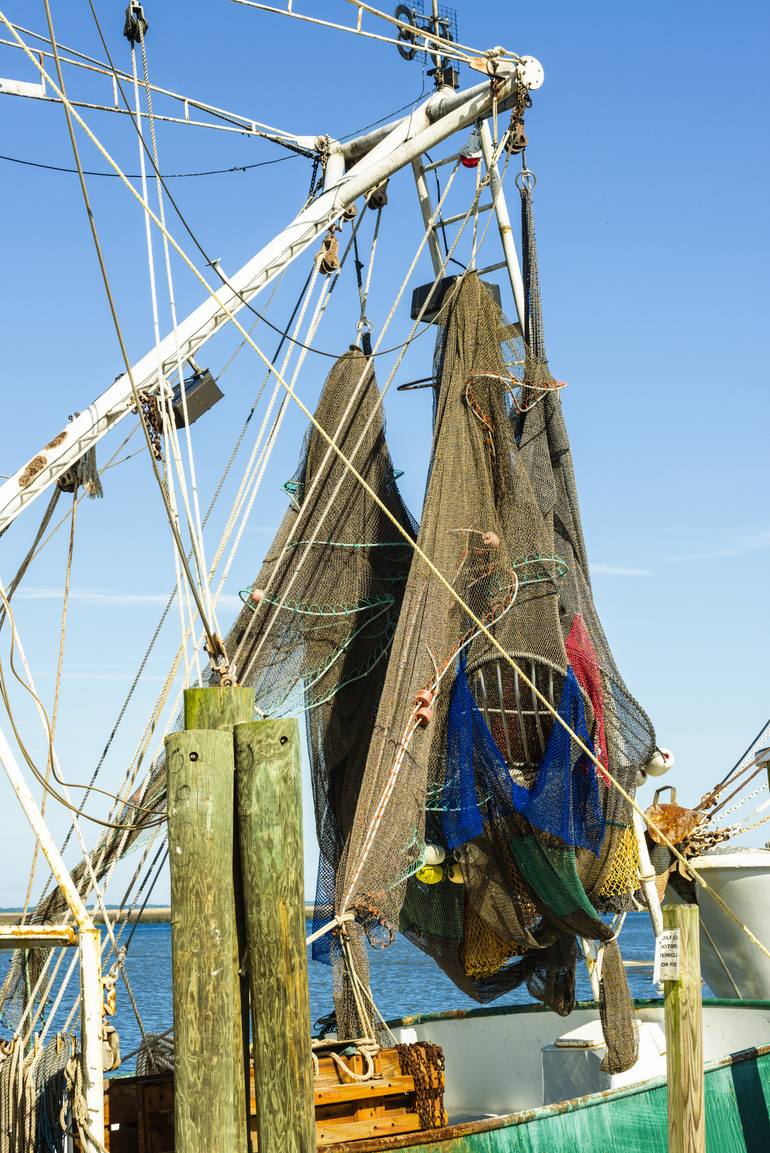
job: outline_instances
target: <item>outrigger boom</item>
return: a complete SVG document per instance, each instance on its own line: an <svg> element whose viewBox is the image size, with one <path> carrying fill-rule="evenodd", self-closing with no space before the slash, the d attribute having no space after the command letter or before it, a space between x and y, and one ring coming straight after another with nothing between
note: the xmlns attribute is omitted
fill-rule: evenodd
<svg viewBox="0 0 770 1153"><path fill-rule="evenodd" d="M317 143L327 155L324 191L231 277L223 277L223 286L213 293L131 368L137 391L151 392L159 387L159 376L173 372L178 359L187 363L223 325L324 233L356 200L459 131L490 116L496 99L497 112L507 111L513 102L518 84L534 90L542 84L543 73L539 62L527 56L506 67L506 74L495 78L495 96L488 80L462 92L442 88L407 116L345 144L319 137ZM0 487L0 535L13 520L136 406L128 372L124 373ZM517 306L521 319L520 272L511 233L500 217L500 202L492 189Z"/></svg>

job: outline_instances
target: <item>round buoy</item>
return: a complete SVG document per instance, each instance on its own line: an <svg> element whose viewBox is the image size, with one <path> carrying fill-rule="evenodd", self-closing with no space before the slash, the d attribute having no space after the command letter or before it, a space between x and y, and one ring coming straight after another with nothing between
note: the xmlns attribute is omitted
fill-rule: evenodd
<svg viewBox="0 0 770 1153"><path fill-rule="evenodd" d="M668 749L657 747L652 757L644 767L644 771L647 775L656 777L661 776L668 772L675 765L675 758L673 753Z"/></svg>
<svg viewBox="0 0 770 1153"><path fill-rule="evenodd" d="M439 865L425 865L418 870L415 875L418 880L425 884L430 885L436 884L442 881L444 876L444 869Z"/></svg>
<svg viewBox="0 0 770 1153"><path fill-rule="evenodd" d="M424 846L421 858L421 867L428 866L441 865L444 861L446 857L446 851L443 846L427 843Z"/></svg>
<svg viewBox="0 0 770 1153"><path fill-rule="evenodd" d="M255 604L259 604L264 598L265 594L264 590L255 588L251 590L250 597L250 601Z"/></svg>
<svg viewBox="0 0 770 1153"><path fill-rule="evenodd" d="M460 865L455 862L449 865L446 871L447 878L451 883L458 884L464 883L464 879Z"/></svg>

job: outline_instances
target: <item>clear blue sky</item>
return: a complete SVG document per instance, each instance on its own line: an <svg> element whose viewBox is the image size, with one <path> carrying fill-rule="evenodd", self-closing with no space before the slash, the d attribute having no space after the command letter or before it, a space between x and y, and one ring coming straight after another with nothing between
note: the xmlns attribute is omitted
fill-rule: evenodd
<svg viewBox="0 0 770 1153"><path fill-rule="evenodd" d="M767 5L554 3L517 5L458 3L461 39L482 47L499 44L540 57L547 77L528 118L530 165L538 175L536 208L547 339L552 367L569 385L564 395L599 609L624 676L655 721L660 742L676 750L679 799L692 802L730 766L770 712L768 687L770 526L767 437L768 227L768 12ZM2 162L2 255L0 472L11 473L111 382L122 366L99 282L76 179ZM393 49L271 17L222 1L204 6L154 1L146 5L154 82L296 131L343 136L417 98L424 81L419 63L404 63ZM89 776L173 578L172 556L146 460L140 457L105 476L105 500L81 506L58 743L65 774L73 781ZM232 273L290 218L308 193L309 163L296 159L245 173L173 182L173 191L206 248ZM94 178L90 187L131 355L138 358L153 343L142 215L118 181ZM28 596L16 604L19 626L44 698L51 703L66 542L61 531L27 577ZM279 484L294 470L305 422L292 412L273 458L227 591L230 597L251 581L286 503ZM193 432L205 503L262 374L252 354L244 352L222 382L227 398ZM272 145L226 133L161 125L161 166L169 172L225 167L280 156ZM371 315L380 324L422 227L410 176L393 180L374 280ZM2 153L53 164L71 163L61 108L1 96ZM390 444L410 506L418 514L430 435L428 394L393 394L387 404ZM0 777L0 906L22 897L32 844L8 785ZM106 780L114 784L136 741L177 638L169 628L115 745ZM57 2L53 9L62 42L102 55L86 4ZM126 118L88 112L89 122L128 172L137 172L136 145ZM2 539L0 576L9 581L45 507L40 501ZM318 337L320 347L341 351L352 338L356 312L348 285ZM122 27L125 3L97 3L117 62L130 64ZM201 288L178 264L175 272L180 315L200 301ZM310 357L299 390L312 405L329 362ZM35 80L28 61L0 47L0 76ZM308 266L305 261L282 285L273 316L282 319ZM42 32L42 6L8 2L6 14ZM424 376L431 353L428 336L414 350L402 376ZM231 336L216 340L201 359L216 371L235 345ZM88 99L110 99L106 86L82 78L70 83ZM19 712L36 755L44 751L29 710L20 701ZM309 833L307 893L314 889L314 852ZM88 167L105 168L91 146L83 145ZM102 461L119 443L114 433L98 449ZM345 6L330 0L320 7L334 18ZM458 198L467 203L473 177L469 174ZM51 809L52 826L61 831L65 817ZM223 521L212 522L209 551Z"/></svg>

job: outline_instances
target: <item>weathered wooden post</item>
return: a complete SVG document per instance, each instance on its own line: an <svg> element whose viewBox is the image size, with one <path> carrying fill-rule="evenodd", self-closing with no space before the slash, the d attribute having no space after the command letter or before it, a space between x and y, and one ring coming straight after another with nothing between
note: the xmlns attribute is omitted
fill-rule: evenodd
<svg viewBox="0 0 770 1153"><path fill-rule="evenodd" d="M659 938L661 955L660 972L664 982L665 1023L668 1094L668 1121L669 1153L705 1153L704 1071L703 1065L702 1010L699 938L699 911L697 905L671 904L663 907L663 936Z"/></svg>
<svg viewBox="0 0 770 1153"><path fill-rule="evenodd" d="M219 685L202 688L192 688L185 691L184 698L185 729L212 729L225 730L232 733L234 725L254 720L254 690L248 687ZM243 1121L247 1137L247 1149L251 1149L248 1120L250 1108L249 1003L249 983L247 973L241 973L239 987L239 1016L235 1021L234 1053L242 1053ZM235 814L233 807L234 848L233 865L235 912L235 936L234 940L235 962L240 972L240 963L246 952L245 927L242 894L242 874Z"/></svg>
<svg viewBox="0 0 770 1153"><path fill-rule="evenodd" d="M248 958L253 1026L257 1145L260 1153L313 1153L316 1149L304 907L301 783L298 727L296 720L262 720L234 727L238 817L241 845Z"/></svg>
<svg viewBox="0 0 770 1153"><path fill-rule="evenodd" d="M234 781L233 725L253 715L253 691L233 686L188 690L185 694L185 729L166 738L169 850L171 882L173 1003L175 1036L175 1132L177 1153L244 1153L247 1148L246 1091L235 886Z"/></svg>

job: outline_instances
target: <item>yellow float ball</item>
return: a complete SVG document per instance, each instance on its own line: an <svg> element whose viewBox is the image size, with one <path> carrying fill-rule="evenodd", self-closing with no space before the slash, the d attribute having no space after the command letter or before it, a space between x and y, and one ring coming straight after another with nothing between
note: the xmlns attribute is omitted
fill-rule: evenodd
<svg viewBox="0 0 770 1153"><path fill-rule="evenodd" d="M429 885L436 884L442 881L444 876L444 869L439 865L425 865L416 872L416 878L422 882Z"/></svg>

